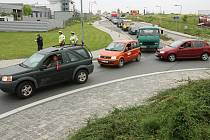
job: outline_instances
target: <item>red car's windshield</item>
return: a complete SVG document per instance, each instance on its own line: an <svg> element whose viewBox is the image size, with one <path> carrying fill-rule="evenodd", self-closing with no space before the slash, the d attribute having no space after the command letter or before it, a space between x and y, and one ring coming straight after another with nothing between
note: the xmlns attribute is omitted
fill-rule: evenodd
<svg viewBox="0 0 210 140"><path fill-rule="evenodd" d="M114 42L110 44L105 50L112 51L123 51L125 46L124 43L118 42Z"/></svg>

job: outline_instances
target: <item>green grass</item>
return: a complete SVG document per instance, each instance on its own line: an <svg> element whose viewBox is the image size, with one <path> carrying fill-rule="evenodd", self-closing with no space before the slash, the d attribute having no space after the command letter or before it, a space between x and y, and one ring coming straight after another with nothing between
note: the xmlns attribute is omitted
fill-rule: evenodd
<svg viewBox="0 0 210 140"><path fill-rule="evenodd" d="M32 54L37 51L37 45L35 41L37 33L38 32L0 32L0 60L4 59L25 58L30 56ZM87 23L85 23L85 43L92 51L95 50L106 47L112 40L110 36L106 33L95 28L91 25ZM58 28L57 30L53 30L48 32L40 33L43 37L44 41L44 48L59 44L58 43ZM81 40L81 36L80 25L78 22L68 26L64 29L59 29L63 31L66 37L66 43L69 43L69 39L71 31L75 31L79 38L79 40Z"/></svg>
<svg viewBox="0 0 210 140"><path fill-rule="evenodd" d="M169 37L165 34L163 35L161 35L161 40L166 41L173 40L173 39Z"/></svg>
<svg viewBox="0 0 210 140"><path fill-rule="evenodd" d="M128 17L135 21L141 21L150 23L155 24L167 29L184 33L195 36L201 37L206 39L210 39L210 29L208 28L201 28L197 26L198 22L198 16L194 15L182 15L179 21L177 22L174 21L173 18L176 15L169 14L171 15L150 15L134 17ZM184 17L187 17L186 21L183 20ZM188 27L188 29L183 28L187 25Z"/></svg>
<svg viewBox="0 0 210 140"><path fill-rule="evenodd" d="M96 118L89 121L86 127L78 131L76 135L68 139L73 140L148 140L146 139L153 140L209 140L210 138L210 80L192 81L189 80L189 83L183 86L161 92L158 96L151 98L147 104L140 106L124 109L115 109L112 113L105 117L100 119Z"/></svg>

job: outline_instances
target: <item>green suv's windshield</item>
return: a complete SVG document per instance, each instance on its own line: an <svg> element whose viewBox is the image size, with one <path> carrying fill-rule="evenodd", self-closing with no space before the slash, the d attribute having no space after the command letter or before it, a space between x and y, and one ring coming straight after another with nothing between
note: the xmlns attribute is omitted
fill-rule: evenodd
<svg viewBox="0 0 210 140"><path fill-rule="evenodd" d="M139 30L139 35L142 36L158 36L159 34L159 30L155 29L143 29Z"/></svg>
<svg viewBox="0 0 210 140"><path fill-rule="evenodd" d="M123 51L125 46L124 43L116 42L111 43L106 49L105 47L105 50L112 51Z"/></svg>
<svg viewBox="0 0 210 140"><path fill-rule="evenodd" d="M168 47L176 48L180 46L181 44L182 46L183 41L179 40L174 42Z"/></svg>
<svg viewBox="0 0 210 140"><path fill-rule="evenodd" d="M37 66L44 57L44 55L37 53L33 54L32 56L22 63L23 66L26 66L32 68L38 67Z"/></svg>

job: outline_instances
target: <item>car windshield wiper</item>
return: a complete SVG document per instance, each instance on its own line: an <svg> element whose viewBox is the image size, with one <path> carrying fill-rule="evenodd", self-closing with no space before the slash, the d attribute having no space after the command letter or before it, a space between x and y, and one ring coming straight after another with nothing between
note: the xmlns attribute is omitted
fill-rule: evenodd
<svg viewBox="0 0 210 140"><path fill-rule="evenodd" d="M166 45L172 48L174 48L174 47L170 45Z"/></svg>
<svg viewBox="0 0 210 140"><path fill-rule="evenodd" d="M110 50L113 51L120 51L118 50L112 49L114 50Z"/></svg>
<svg viewBox="0 0 210 140"><path fill-rule="evenodd" d="M30 67L22 63L18 65L25 68L26 68Z"/></svg>

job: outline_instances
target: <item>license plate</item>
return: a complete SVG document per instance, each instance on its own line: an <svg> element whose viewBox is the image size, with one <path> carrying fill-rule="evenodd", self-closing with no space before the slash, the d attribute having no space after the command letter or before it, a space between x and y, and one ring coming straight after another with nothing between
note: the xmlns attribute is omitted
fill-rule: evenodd
<svg viewBox="0 0 210 140"><path fill-rule="evenodd" d="M107 61L101 60L103 61L100 62L105 63L110 63Z"/></svg>
<svg viewBox="0 0 210 140"><path fill-rule="evenodd" d="M144 49L148 47L146 46L141 46L140 48Z"/></svg>

